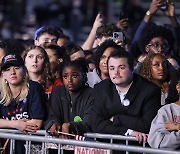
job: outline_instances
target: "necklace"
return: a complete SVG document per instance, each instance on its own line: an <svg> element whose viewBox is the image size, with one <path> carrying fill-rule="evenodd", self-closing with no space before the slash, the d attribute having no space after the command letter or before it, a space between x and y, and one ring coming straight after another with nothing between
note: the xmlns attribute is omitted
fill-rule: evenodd
<svg viewBox="0 0 180 154"><path fill-rule="evenodd" d="M21 90L16 97L13 97L14 100L18 98L20 96L21 92Z"/></svg>

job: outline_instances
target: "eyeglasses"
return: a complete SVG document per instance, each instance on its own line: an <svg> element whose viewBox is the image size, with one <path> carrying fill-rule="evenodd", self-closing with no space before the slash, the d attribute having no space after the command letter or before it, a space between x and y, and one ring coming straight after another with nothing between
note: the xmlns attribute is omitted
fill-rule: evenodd
<svg viewBox="0 0 180 154"><path fill-rule="evenodd" d="M161 49L165 50L169 50L170 46L167 44L160 45L160 44L155 43L151 43L149 44L148 45L148 46L152 46L153 49L158 50L161 46Z"/></svg>

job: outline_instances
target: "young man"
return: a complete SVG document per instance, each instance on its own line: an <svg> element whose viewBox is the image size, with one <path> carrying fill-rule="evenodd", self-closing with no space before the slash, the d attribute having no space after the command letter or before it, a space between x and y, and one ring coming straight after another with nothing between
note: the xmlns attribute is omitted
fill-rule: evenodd
<svg viewBox="0 0 180 154"><path fill-rule="evenodd" d="M114 51L110 56L108 60L109 79L104 80L95 86L94 91L95 97L95 101L93 107L92 116L92 128L94 132L101 133L115 134L124 135L128 135L135 136L139 142L148 140L146 135L149 131L151 123L161 105L160 103L161 99L161 90L155 85L149 82L145 79L133 73L134 60L128 52L124 51Z"/></svg>
<svg viewBox="0 0 180 154"><path fill-rule="evenodd" d="M57 29L53 27L45 26L43 27L39 27L41 28L37 29L34 35L34 44L37 46L41 46L47 43L56 44L57 44L58 36L59 38L59 33Z"/></svg>

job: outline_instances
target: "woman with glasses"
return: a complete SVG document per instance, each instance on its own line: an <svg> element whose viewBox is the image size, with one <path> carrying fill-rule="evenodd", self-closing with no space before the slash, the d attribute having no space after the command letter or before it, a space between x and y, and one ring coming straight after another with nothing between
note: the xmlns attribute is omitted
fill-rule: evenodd
<svg viewBox="0 0 180 154"><path fill-rule="evenodd" d="M147 53L147 54L156 53L160 53L166 55L171 55L172 51L173 51L174 43L174 38L171 31L168 29L162 26L155 26L155 27L147 29L142 36L141 41L141 50Z"/></svg>
<svg viewBox="0 0 180 154"><path fill-rule="evenodd" d="M176 44L178 40L178 37L177 39L179 25L175 12L175 8L174 4L170 1L166 1L165 4L163 11L162 8L162 0L152 0L148 10L147 11L142 21L138 27L133 38L131 45L131 52L134 57L137 58L143 53L147 52L147 53L151 52L155 53L159 52L165 54L171 54L175 55L177 51L173 49L174 45L175 45L174 38L176 39ZM169 18L172 25L159 26L152 22L152 18L156 13L158 10L162 11L165 16Z"/></svg>
<svg viewBox="0 0 180 154"><path fill-rule="evenodd" d="M147 29L143 34L141 38L140 44L142 53L137 59L137 63L135 67L135 72L138 74L143 61L141 57L142 57L142 54L145 57L150 54L157 53L163 54L163 55L167 56L172 55L172 51L174 50L174 38L172 32L168 29L162 26L151 26L147 28Z"/></svg>

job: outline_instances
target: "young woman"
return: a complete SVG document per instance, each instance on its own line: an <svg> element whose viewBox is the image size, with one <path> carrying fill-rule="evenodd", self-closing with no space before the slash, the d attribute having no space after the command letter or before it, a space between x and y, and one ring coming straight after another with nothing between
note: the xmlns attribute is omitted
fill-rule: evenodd
<svg viewBox="0 0 180 154"><path fill-rule="evenodd" d="M40 83L44 89L46 91L53 82L54 81L51 70L50 69L49 59L47 54L45 50L42 47L38 46L32 46L25 50L24 55L24 60L28 75L30 80L32 80Z"/></svg>
<svg viewBox="0 0 180 154"><path fill-rule="evenodd" d="M38 83L31 81L29 81L26 75L23 59L18 55L13 55L11 54L6 56L2 59L1 76L1 89L0 112L0 128L14 128L19 130L23 132L34 132L41 128L43 120L45 120L45 108L44 104L45 100L45 94L42 88ZM16 141L16 152L14 152L19 154L24 153L24 142L20 141Z"/></svg>
<svg viewBox="0 0 180 154"><path fill-rule="evenodd" d="M93 100L92 89L86 84L87 80L87 76L86 74L88 70L85 60L86 59L77 59L79 60L71 61L64 61L62 65L61 64L60 75L64 85L60 85L55 88L52 93L50 99L50 111L48 121L46 122L45 129L50 131L53 135L58 133L60 131L67 133L82 134L85 132L90 131L89 124L90 117L89 117L92 104Z"/></svg>
<svg viewBox="0 0 180 154"><path fill-rule="evenodd" d="M176 94L178 97L177 101L173 103L166 105L159 109L157 116L154 119L151 124L151 126L148 138L148 142L151 147L155 148L159 148L173 150L180 150L180 139L179 141L180 133L180 70L178 70L176 74L176 76L172 82L175 86L176 92Z"/></svg>
<svg viewBox="0 0 180 154"><path fill-rule="evenodd" d="M113 51L116 49L120 51L125 50L122 48L114 42L111 40L107 40L105 41L97 48L95 58L95 68L92 72L88 72L88 83L90 87L94 87L94 85L105 79L109 78L109 75L107 65L107 60L109 56L112 52Z"/></svg>
<svg viewBox="0 0 180 154"><path fill-rule="evenodd" d="M168 83L170 79L170 66L167 60L162 54L158 53L154 53L147 56L142 64L141 68L140 69L140 75L156 85L161 88L162 95L161 100L161 105L164 105L166 103L165 100L166 99L168 95L169 83Z"/></svg>
<svg viewBox="0 0 180 154"><path fill-rule="evenodd" d="M65 52L63 49L64 48L62 48L57 45L49 44L50 45L46 45L44 48L48 55L49 59L50 67L53 74L54 81L53 84L52 83L46 91L46 93L51 93L54 88L58 85L62 84L62 82L59 77L59 69L60 65L63 61L64 60Z"/></svg>

